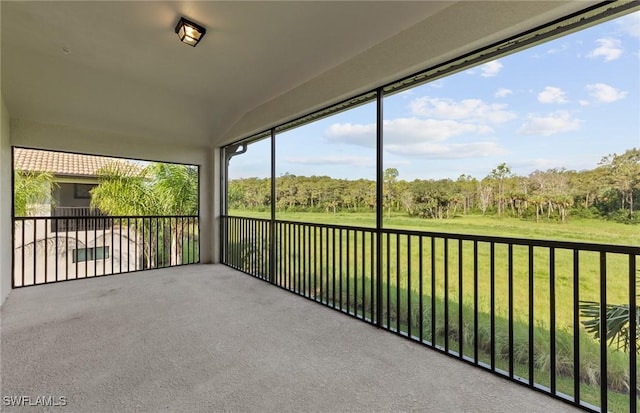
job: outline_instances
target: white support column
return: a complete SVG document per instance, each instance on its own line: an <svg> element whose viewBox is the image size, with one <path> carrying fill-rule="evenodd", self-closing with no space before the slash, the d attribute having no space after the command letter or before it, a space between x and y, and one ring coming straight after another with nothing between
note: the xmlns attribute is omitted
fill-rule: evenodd
<svg viewBox="0 0 640 413"><path fill-rule="evenodd" d="M213 212L213 194L215 183L213 180L213 163L211 151L207 151L204 162L200 164L199 177L199 192L200 196L199 200L200 230L200 263L209 263L214 262L214 250L213 235L215 223L215 216Z"/></svg>
<svg viewBox="0 0 640 413"><path fill-rule="evenodd" d="M216 263L220 263L220 231L221 227L220 223L221 207L220 190L221 192L221 168L220 161L221 152L220 148L213 148L211 158L212 172L211 170L212 181L210 187L212 222L210 238L212 249L211 262Z"/></svg>
<svg viewBox="0 0 640 413"><path fill-rule="evenodd" d="M0 189L0 304L4 301L11 291L12 245L12 215L11 211L12 205L12 170L11 159L10 118L4 100L0 94Z"/></svg>

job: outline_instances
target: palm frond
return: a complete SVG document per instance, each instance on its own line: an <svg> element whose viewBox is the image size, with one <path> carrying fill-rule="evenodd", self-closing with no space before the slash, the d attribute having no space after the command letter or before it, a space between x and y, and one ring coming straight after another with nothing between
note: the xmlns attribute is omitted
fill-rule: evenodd
<svg viewBox="0 0 640 413"><path fill-rule="evenodd" d="M615 346L619 350L627 352L630 350L631 334L629 323L630 319L630 306L625 304L621 305L609 304L606 306L605 317L606 339L610 346ZM600 303L591 301L582 301L579 306L580 310L580 314L583 319L582 323L588 333L590 333L594 338L599 340L601 336L601 324ZM635 339L637 344L636 351L640 354L640 329L636 328ZM640 325L640 307L636 307L636 326Z"/></svg>
<svg viewBox="0 0 640 413"><path fill-rule="evenodd" d="M53 174L45 172L21 171L17 170L14 173L14 212L15 216L26 216L31 215L34 211L34 206L39 205L53 205L52 189L57 185L53 181Z"/></svg>

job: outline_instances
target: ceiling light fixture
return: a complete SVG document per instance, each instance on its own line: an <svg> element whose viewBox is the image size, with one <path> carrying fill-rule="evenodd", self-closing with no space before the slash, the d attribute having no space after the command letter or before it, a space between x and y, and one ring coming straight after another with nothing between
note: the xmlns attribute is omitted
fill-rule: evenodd
<svg viewBox="0 0 640 413"><path fill-rule="evenodd" d="M175 28L175 33L177 33L181 41L184 43L194 47L198 44L206 32L206 29L199 25L188 20L183 17L182 16Z"/></svg>

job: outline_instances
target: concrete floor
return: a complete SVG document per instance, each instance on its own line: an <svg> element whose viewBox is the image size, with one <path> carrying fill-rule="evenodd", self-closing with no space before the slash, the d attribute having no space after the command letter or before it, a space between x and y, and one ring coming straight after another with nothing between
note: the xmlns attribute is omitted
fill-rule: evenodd
<svg viewBox="0 0 640 413"><path fill-rule="evenodd" d="M45 285L14 290L1 308L1 390L3 411L100 412L214 412L218 411L259 412L372 412L376 411L463 412L573 412L577 409L383 331L220 265L198 265ZM65 397L66 407L7 408L7 396L28 396L34 405L38 396Z"/></svg>

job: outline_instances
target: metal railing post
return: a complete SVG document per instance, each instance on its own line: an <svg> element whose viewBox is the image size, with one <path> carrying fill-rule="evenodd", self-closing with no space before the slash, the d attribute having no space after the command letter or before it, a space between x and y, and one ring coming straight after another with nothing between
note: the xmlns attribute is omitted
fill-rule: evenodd
<svg viewBox="0 0 640 413"><path fill-rule="evenodd" d="M376 313L375 320L378 327L382 327L382 274L383 270L382 253L382 238L383 216L383 166L383 88L378 88L376 96L376 257L375 261L376 267L375 271L376 281Z"/></svg>
<svg viewBox="0 0 640 413"><path fill-rule="evenodd" d="M275 231L276 207L276 164L275 160L276 152L276 140L275 130L274 127L271 131L271 192L270 219L268 227L269 239L269 273L268 278L270 283L274 284L276 277L276 243Z"/></svg>
<svg viewBox="0 0 640 413"><path fill-rule="evenodd" d="M637 292L636 281L636 256L630 253L629 258L629 337L631 337L629 344L630 344L629 353L629 389L630 405L629 412L637 412L637 342L633 339L637 337L637 320L638 320L636 296Z"/></svg>

